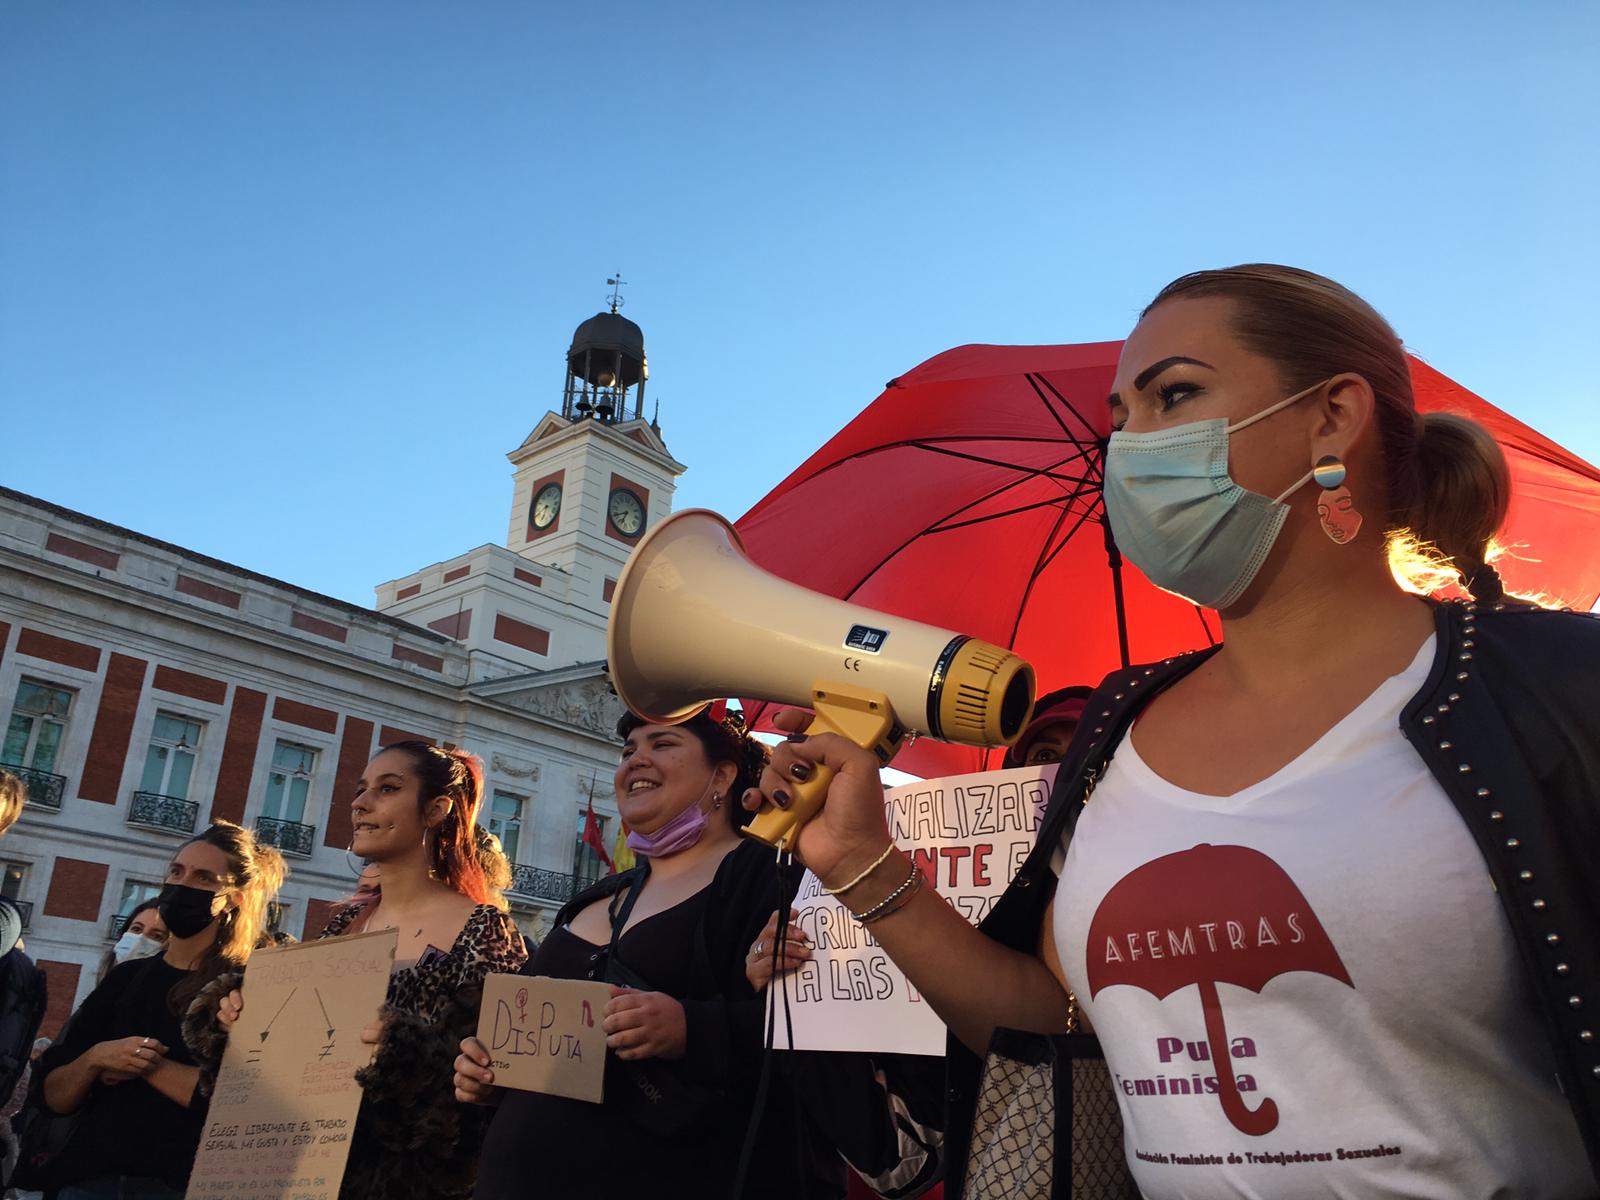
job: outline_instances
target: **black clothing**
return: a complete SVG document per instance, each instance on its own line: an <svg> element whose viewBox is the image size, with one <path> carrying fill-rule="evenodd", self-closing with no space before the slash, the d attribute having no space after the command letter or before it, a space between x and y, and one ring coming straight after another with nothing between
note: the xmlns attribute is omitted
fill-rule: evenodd
<svg viewBox="0 0 1600 1200"><path fill-rule="evenodd" d="M615 1100L624 1064L608 1053L603 1105L522 1091L507 1091L489 1129L479 1167L476 1200L563 1200L568 1197L668 1200L726 1196L731 1186L759 1077L765 1010L744 975L745 955L778 904L779 885L771 849L746 841L724 857L711 883L697 894L626 929L617 944L617 956L631 972L683 1003L687 1028L686 1057L671 1066L691 1082L714 1090L719 1098L708 1115L685 1134L662 1137L632 1120ZM573 935L568 923L582 908L632 887L645 871L638 869L608 877L579 895L557 914L551 933L521 973L562 978L606 980L608 950ZM777 1200L802 1194L795 1159L792 1104L787 1089L774 1078L744 1194Z"/></svg>
<svg viewBox="0 0 1600 1200"><path fill-rule="evenodd" d="M1550 612L1523 606L1450 602L1435 606L1437 656L1427 682L1401 713L1400 728L1443 789L1479 845L1528 973L1529 985L1558 1064L1558 1078L1600 1177L1600 961L1600 877L1593 866L1600 826L1600 620L1585 614ZM1112 673L1096 690L1060 769L1035 849L981 927L991 938L1032 954L1055 881L1050 862L1134 720L1152 698L1200 664L1213 650ZM954 1038L949 1041L948 1195L961 1193L980 1062Z"/></svg>
<svg viewBox="0 0 1600 1200"><path fill-rule="evenodd" d="M70 1141L56 1162L53 1181L57 1187L109 1174L154 1178L181 1190L186 1188L204 1122L206 1103L197 1091L190 1108L177 1104L140 1078L116 1084L95 1083L84 1103ZM169 1061L195 1066L183 1039L180 1021L168 1002L171 989L190 974L171 966L159 955L118 964L85 1000L67 1025L61 1039L43 1053L38 1067L41 1077L74 1061L100 1042L133 1036L148 1037L165 1045Z"/></svg>

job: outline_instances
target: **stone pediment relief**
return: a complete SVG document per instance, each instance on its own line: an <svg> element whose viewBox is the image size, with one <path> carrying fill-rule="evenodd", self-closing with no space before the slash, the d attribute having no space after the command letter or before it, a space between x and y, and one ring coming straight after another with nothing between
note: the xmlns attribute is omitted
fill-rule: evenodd
<svg viewBox="0 0 1600 1200"><path fill-rule="evenodd" d="M539 780L542 768L539 763L496 751L491 755L491 769L495 775L526 782L533 783Z"/></svg>
<svg viewBox="0 0 1600 1200"><path fill-rule="evenodd" d="M574 728L610 737L624 710L603 676L589 679L548 685L496 696L499 701Z"/></svg>

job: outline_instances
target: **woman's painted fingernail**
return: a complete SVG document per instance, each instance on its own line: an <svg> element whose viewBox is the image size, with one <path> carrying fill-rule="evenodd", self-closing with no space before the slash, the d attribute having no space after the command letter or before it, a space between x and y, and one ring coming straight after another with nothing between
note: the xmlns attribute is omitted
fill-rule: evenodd
<svg viewBox="0 0 1600 1200"><path fill-rule="evenodd" d="M801 732L797 732L787 735L786 741L794 743L799 743L807 740L808 734Z"/></svg>
<svg viewBox="0 0 1600 1200"><path fill-rule="evenodd" d="M787 808L790 802L790 797L788 793L781 789L776 789L772 794L773 802L781 808Z"/></svg>

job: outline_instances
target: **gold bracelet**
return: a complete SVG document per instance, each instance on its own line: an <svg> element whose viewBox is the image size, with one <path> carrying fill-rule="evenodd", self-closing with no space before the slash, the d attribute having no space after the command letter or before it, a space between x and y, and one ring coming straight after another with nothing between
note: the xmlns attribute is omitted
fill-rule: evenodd
<svg viewBox="0 0 1600 1200"><path fill-rule="evenodd" d="M887 915L891 910L890 905L920 884L921 872L913 859L910 872L906 880L881 901L863 913L850 913L862 924L870 923Z"/></svg>
<svg viewBox="0 0 1600 1200"><path fill-rule="evenodd" d="M865 880L870 874L886 861L896 848L895 844L892 840L883 853L868 867L847 883L840 887L834 888L825 886L824 890L827 894L836 896L841 895L855 887Z"/></svg>

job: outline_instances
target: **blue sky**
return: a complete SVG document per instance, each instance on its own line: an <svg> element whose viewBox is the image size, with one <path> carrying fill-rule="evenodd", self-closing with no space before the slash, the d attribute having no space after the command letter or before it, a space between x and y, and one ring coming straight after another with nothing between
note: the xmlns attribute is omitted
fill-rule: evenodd
<svg viewBox="0 0 1600 1200"><path fill-rule="evenodd" d="M608 4L110 0L7 0L0 10L0 473L7 485L336 596L371 604L372 585L504 535L512 449L559 398L564 350L575 324L600 308L609 272L629 279L627 314L643 325L668 445L688 466L677 500L739 514L876 395L885 379L963 341L1070 342L1120 337L1158 286L1185 270L1262 258L1329 273L1370 298L1428 361L1591 460L1600 462L1600 385L1592 365L1599 306L1600 7L1592 3L1035 3Z"/></svg>

